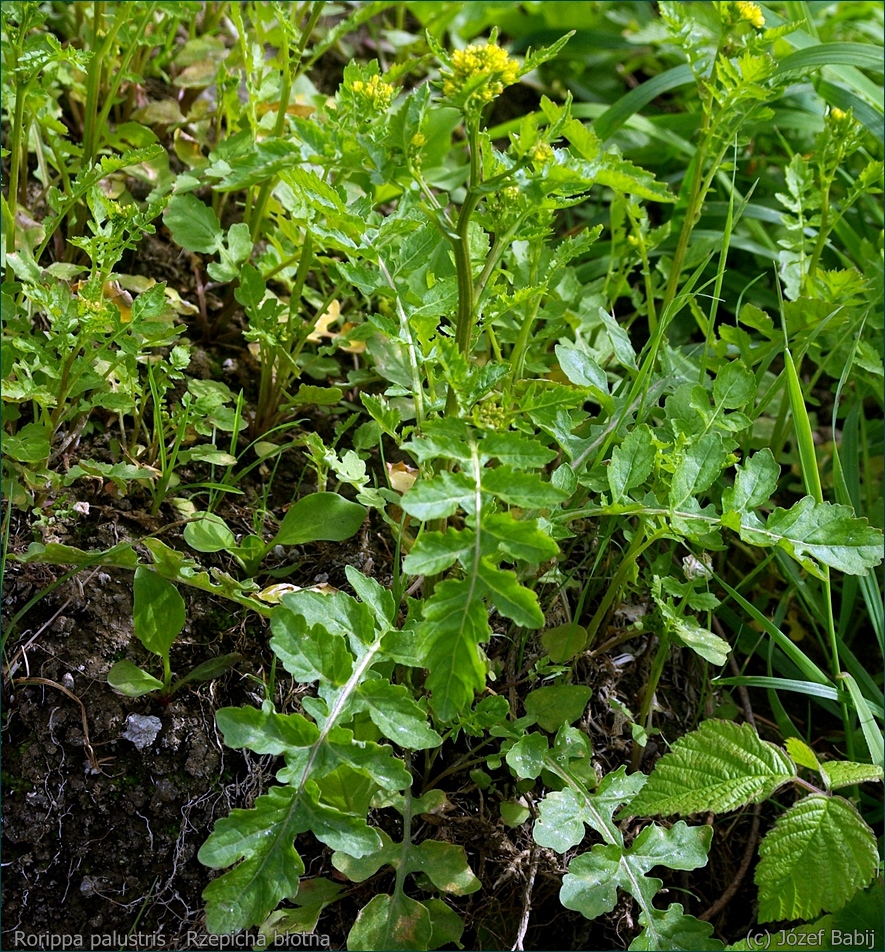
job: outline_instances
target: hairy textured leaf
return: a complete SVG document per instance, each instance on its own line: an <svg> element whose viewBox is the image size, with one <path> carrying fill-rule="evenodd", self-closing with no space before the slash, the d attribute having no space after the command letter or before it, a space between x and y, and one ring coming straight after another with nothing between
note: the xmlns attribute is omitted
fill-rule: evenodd
<svg viewBox="0 0 885 952"><path fill-rule="evenodd" d="M759 921L764 922L785 919L808 919L824 911L834 912L842 908L858 890L866 887L878 869L878 853L874 834L850 803L843 798L814 794L798 802L779 818L774 828L763 840L760 846L761 859L754 876L759 892Z"/></svg>
<svg viewBox="0 0 885 952"><path fill-rule="evenodd" d="M830 788L834 789L866 782L883 782L883 771L880 766L873 764L858 763L835 761L830 761L819 765L819 769L827 781Z"/></svg>
<svg viewBox="0 0 885 952"><path fill-rule="evenodd" d="M655 766L646 786L625 811L637 816L683 814L710 811L721 812L764 799L780 786L795 776L795 767L790 759L774 745L761 740L750 725L737 725L731 722L711 719L703 722L699 729L679 739L670 751Z"/></svg>

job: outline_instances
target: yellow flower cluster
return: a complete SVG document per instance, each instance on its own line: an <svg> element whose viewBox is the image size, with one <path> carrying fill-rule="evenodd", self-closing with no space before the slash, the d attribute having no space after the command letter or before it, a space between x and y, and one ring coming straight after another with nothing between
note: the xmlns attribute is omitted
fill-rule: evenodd
<svg viewBox="0 0 885 952"><path fill-rule="evenodd" d="M762 29L765 24L764 17L760 8L755 2L748 2L748 0L738 0L735 4L736 9L741 18L749 23L757 29Z"/></svg>
<svg viewBox="0 0 885 952"><path fill-rule="evenodd" d="M395 91L394 87L382 80L379 75L374 75L366 83L361 80L354 81L351 87L353 93L366 99L371 105L380 110L386 109L392 101Z"/></svg>
<svg viewBox="0 0 885 952"><path fill-rule="evenodd" d="M451 61L452 74L446 78L443 87L443 93L448 97L456 97L466 84L481 76L485 81L469 98L475 97L483 104L490 102L502 92L505 87L514 83L519 77L519 63L508 56L505 50L495 44L470 45L466 49L454 51Z"/></svg>
<svg viewBox="0 0 885 952"><path fill-rule="evenodd" d="M531 154L532 160L539 165L545 164L553 158L553 149L547 144L542 142L536 144L533 148Z"/></svg>

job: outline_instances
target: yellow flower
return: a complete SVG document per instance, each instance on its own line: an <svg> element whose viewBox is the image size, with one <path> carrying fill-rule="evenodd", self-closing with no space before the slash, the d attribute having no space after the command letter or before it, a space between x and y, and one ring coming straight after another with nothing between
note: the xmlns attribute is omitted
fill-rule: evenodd
<svg viewBox="0 0 885 952"><path fill-rule="evenodd" d="M738 13L742 19L748 22L757 29L763 28L765 24L765 20L760 8L756 3L745 0L738 0L735 4Z"/></svg>
<svg viewBox="0 0 885 952"><path fill-rule="evenodd" d="M832 118L836 121L841 121L846 117L846 113L842 110L837 107L833 107L831 110L831 114Z"/></svg>
<svg viewBox="0 0 885 952"><path fill-rule="evenodd" d="M380 75L374 75L366 82L359 80L353 82L350 90L369 106L379 110L385 110L390 105L395 93L395 88L381 79Z"/></svg>
<svg viewBox="0 0 885 952"><path fill-rule="evenodd" d="M553 149L547 144L542 142L536 144L533 148L531 154L532 160L539 165L545 164L553 158Z"/></svg>
<svg viewBox="0 0 885 952"><path fill-rule="evenodd" d="M508 56L505 50L495 44L469 45L466 49L454 51L451 60L451 74L444 75L443 94L450 98L455 98L468 86L472 88L465 98L465 105L470 99L482 104L490 102L502 92L505 87L514 83L519 77L519 63Z"/></svg>

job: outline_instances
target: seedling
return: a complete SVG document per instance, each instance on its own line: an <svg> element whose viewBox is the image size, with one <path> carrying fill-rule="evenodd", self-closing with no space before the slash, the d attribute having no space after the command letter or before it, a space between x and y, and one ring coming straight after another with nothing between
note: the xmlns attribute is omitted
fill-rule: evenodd
<svg viewBox="0 0 885 952"><path fill-rule="evenodd" d="M241 656L235 653L226 654L202 663L173 683L170 656L171 647L185 625L185 603L176 586L148 568L141 566L135 570L133 590L133 620L135 634L147 650L160 657L163 669L161 680L128 660L122 660L115 663L108 673L108 683L126 696L135 698L156 692L166 701L185 684L211 680L225 673L239 661Z"/></svg>
<svg viewBox="0 0 885 952"><path fill-rule="evenodd" d="M366 510L363 506L349 501L335 493L321 492L304 497L293 504L287 512L279 529L270 542L265 543L259 535L249 534L237 544L233 533L222 518L212 512L201 513L185 527L184 538L193 549L206 553L227 551L250 577L256 574L266 555L276 546L293 546L319 541L342 541L354 535L365 519Z"/></svg>

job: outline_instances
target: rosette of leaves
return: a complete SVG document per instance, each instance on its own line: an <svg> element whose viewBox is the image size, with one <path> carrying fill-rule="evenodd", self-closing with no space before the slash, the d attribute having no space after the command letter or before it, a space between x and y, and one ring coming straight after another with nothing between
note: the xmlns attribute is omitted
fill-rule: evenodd
<svg viewBox="0 0 885 952"><path fill-rule="evenodd" d="M238 809L219 821L199 852L200 861L213 868L233 867L206 887L207 927L211 933L229 933L262 923L280 901L296 897L305 865L293 844L297 835L308 831L328 846L356 860L378 854L385 847L380 833L367 824L366 817L375 794L391 796L409 788L413 778L393 747L410 751L437 747L442 739L429 724L427 711L406 686L390 681L392 662L414 664L405 638L393 628L397 608L390 592L349 566L346 575L361 601L340 592L328 595L305 591L285 595L272 617L271 647L286 670L301 684L318 683L316 696L302 698L303 713L278 713L268 699L260 708L222 708L215 717L228 746L283 757L286 765L276 774L281 786L274 787L248 810Z"/></svg>

